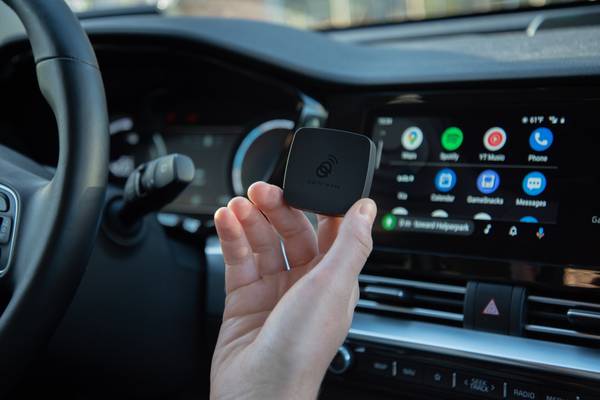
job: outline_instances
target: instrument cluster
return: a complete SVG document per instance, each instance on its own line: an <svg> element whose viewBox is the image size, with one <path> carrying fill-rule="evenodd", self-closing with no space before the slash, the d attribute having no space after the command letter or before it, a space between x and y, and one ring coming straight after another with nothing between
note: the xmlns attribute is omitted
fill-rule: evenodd
<svg viewBox="0 0 600 400"><path fill-rule="evenodd" d="M174 153L186 154L194 161L196 169L194 181L177 199L165 208L165 212L195 215L212 214L218 208L227 204L232 197L246 194L248 187L255 181L269 181L277 183L282 180L286 156L293 132L300 124L318 126L325 122L326 114L322 107L313 107L317 103L300 94L294 103L286 109L266 108L248 112L249 104L229 101L220 104L210 103L206 100L170 103L161 100L151 105L149 109L136 115L116 113L112 115L110 127L111 139L111 160L109 168L112 181L123 183L140 163Z"/></svg>

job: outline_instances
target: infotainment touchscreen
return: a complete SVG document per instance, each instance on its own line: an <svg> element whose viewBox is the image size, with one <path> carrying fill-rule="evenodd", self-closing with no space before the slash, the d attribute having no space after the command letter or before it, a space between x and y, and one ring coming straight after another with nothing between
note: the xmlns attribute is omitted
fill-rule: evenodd
<svg viewBox="0 0 600 400"><path fill-rule="evenodd" d="M383 227L392 230L403 230L468 235L473 233L473 220L550 224L556 223L558 206L557 187L558 154L561 139L567 123L566 117L560 115L509 117L502 123L480 116L475 119L462 120L446 118L400 117L381 115L376 120L373 133L373 140L382 147L378 180L381 184L377 189L381 192L388 192L381 205L388 210Z"/></svg>
<svg viewBox="0 0 600 400"><path fill-rule="evenodd" d="M593 222L596 201L600 207L597 185L600 175L597 155L598 137L584 108L550 107L544 109L505 105L487 107L480 105L462 108L456 105L449 111L437 109L435 113L418 107L388 107L371 114L369 121L372 138L378 149L378 164L371 192L380 209L375 231L375 246L414 251L468 255L480 255L551 262L577 262L581 260L600 260L584 243L591 240L598 227Z"/></svg>

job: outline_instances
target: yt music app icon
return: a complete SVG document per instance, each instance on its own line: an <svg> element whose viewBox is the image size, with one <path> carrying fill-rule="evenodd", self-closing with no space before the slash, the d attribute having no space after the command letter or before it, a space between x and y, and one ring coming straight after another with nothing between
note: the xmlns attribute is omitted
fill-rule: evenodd
<svg viewBox="0 0 600 400"><path fill-rule="evenodd" d="M488 130L485 134L483 140L484 145L487 150L493 152L497 151L504 147L506 143L507 139L507 134L502 128L498 127L493 127Z"/></svg>

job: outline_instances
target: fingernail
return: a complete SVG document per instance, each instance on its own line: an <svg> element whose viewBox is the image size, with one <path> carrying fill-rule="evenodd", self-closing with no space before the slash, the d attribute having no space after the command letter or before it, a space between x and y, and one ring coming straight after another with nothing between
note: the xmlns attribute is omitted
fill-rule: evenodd
<svg viewBox="0 0 600 400"><path fill-rule="evenodd" d="M369 221L372 222L374 221L377 212L377 208L373 200L369 199L364 199L359 209L359 213L364 216L368 217Z"/></svg>

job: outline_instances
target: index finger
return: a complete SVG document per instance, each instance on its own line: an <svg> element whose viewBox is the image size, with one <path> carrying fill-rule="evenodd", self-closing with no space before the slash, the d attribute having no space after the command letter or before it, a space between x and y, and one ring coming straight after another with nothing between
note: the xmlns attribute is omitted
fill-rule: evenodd
<svg viewBox="0 0 600 400"><path fill-rule="evenodd" d="M318 254L318 247L315 232L311 224L305 214L301 211L288 206L285 202L283 196L283 191L279 187L262 182L257 182L250 187L248 191L248 195L251 201L259 208L282 238L284 243L286 254L291 268L303 266L313 260Z"/></svg>

